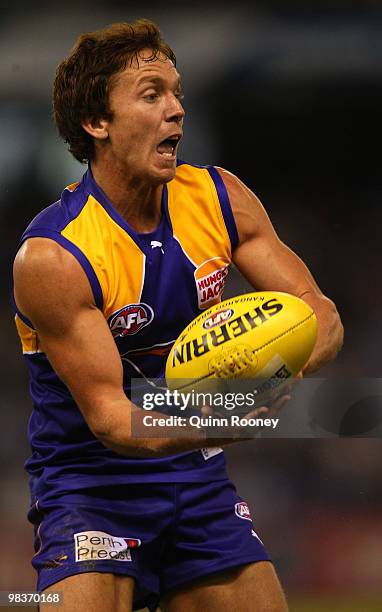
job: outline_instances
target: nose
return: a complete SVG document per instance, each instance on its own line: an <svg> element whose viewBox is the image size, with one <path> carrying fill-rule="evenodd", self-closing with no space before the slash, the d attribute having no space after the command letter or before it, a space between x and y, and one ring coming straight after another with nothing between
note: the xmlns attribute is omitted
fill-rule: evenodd
<svg viewBox="0 0 382 612"><path fill-rule="evenodd" d="M185 111L178 97L173 94L170 95L168 102L166 112L166 121L175 121L178 123L182 121L185 115Z"/></svg>

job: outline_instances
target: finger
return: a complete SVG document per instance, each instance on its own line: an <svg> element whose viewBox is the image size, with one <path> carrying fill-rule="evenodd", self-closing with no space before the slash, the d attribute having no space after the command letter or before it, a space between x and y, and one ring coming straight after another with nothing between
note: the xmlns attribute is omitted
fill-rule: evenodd
<svg viewBox="0 0 382 612"><path fill-rule="evenodd" d="M291 400L291 395L289 394L284 394L278 398L277 399L272 405L271 408L278 410L286 403Z"/></svg>
<svg viewBox="0 0 382 612"><path fill-rule="evenodd" d="M203 417L205 417L212 416L214 413L214 411L212 407L208 405L204 405L201 409L201 413Z"/></svg>
<svg viewBox="0 0 382 612"><path fill-rule="evenodd" d="M269 414L269 406L259 406L259 408L257 408L251 412L250 413L250 419L253 415L255 418L263 415L264 416L268 414Z"/></svg>
<svg viewBox="0 0 382 612"><path fill-rule="evenodd" d="M250 412L245 415L245 418L256 418L262 415L265 415L269 413L269 407L265 406L261 406Z"/></svg>
<svg viewBox="0 0 382 612"><path fill-rule="evenodd" d="M292 379L290 379L288 383L283 389L283 395L284 393L288 394L291 393L296 385L303 379L303 374L301 370L299 373L295 375Z"/></svg>
<svg viewBox="0 0 382 612"><path fill-rule="evenodd" d="M281 396L274 402L270 408L269 412L269 416L273 417L278 415L284 406L289 400L290 402L291 396L289 395L284 395L282 396Z"/></svg>

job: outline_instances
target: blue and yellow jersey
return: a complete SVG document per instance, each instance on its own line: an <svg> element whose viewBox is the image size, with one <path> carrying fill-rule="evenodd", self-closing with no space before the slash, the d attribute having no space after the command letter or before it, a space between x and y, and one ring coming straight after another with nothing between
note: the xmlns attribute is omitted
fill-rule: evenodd
<svg viewBox="0 0 382 612"><path fill-rule="evenodd" d="M96 304L105 317L123 362L125 392L130 398L132 378L163 379L167 356L174 341L187 324L203 310L221 300L232 252L237 242L237 232L227 192L218 171L212 166L202 167L179 162L175 178L163 187L161 223L152 233L136 233L113 206L95 182L89 168L81 182L66 187L60 200L39 213L24 232L20 244L31 237L46 237L54 240L76 257L88 278ZM197 451L156 459L139 459L122 456L104 447L92 434L68 389L55 373L41 347L38 335L32 324L15 306L17 328L30 372L30 389L33 401L33 412L28 426L32 455L25 465L31 476L32 492L37 495L48 487L55 491L114 483L149 482L193 482L225 478L223 453L206 460L207 453Z"/></svg>

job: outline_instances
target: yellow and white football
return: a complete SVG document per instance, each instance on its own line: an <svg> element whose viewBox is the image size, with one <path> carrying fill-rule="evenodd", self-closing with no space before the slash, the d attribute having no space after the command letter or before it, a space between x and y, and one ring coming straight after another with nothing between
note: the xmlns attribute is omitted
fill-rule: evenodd
<svg viewBox="0 0 382 612"><path fill-rule="evenodd" d="M188 325L176 340L168 357L166 368L166 380L170 390L192 388L203 389L203 383L218 379L230 380L258 379L264 382L274 380L275 384L270 386L282 386L283 382L298 374L307 362L314 348L317 332L317 319L311 307L300 298L283 292L263 291L240 295L223 301L203 312Z"/></svg>

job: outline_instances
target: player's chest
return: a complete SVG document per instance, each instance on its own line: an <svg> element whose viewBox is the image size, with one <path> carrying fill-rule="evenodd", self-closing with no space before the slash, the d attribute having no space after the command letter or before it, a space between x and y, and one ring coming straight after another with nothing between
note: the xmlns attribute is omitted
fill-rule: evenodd
<svg viewBox="0 0 382 612"><path fill-rule="evenodd" d="M202 243L196 246L198 257L192 257L180 239L163 227L161 232L141 238L139 245L142 255L139 265L121 267L121 273L116 276L114 271L114 287L110 288L113 298L111 312L107 317L110 329L119 346L128 342L129 346L139 347L151 342L169 342L174 340L187 323L204 309L218 302L223 291L228 269L229 261L217 244L215 248ZM137 287L136 293L131 300L126 292L126 287Z"/></svg>

